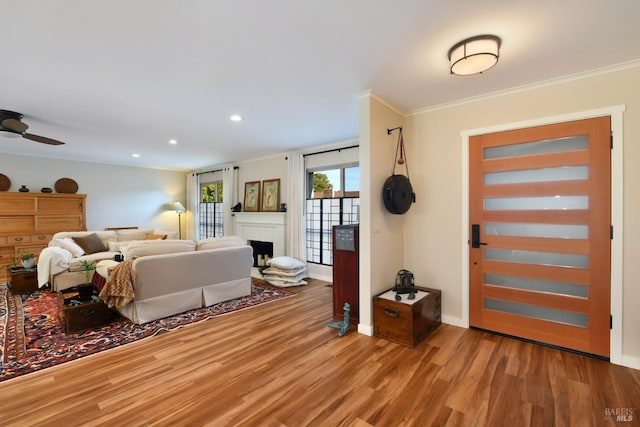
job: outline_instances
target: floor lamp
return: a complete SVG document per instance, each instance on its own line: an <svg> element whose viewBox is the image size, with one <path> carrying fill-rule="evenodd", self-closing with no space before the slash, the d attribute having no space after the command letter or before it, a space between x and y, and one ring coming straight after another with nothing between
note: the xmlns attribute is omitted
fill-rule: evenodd
<svg viewBox="0 0 640 427"><path fill-rule="evenodd" d="M186 211L185 207L179 202L178 201L174 203L174 209L178 215L179 229L179 237L180 241L182 239L181 232L181 214Z"/></svg>

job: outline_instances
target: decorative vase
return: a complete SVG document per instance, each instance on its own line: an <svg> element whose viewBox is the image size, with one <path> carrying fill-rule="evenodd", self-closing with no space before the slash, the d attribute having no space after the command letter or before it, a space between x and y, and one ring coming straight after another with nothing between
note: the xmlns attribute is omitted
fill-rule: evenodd
<svg viewBox="0 0 640 427"><path fill-rule="evenodd" d="M25 269L30 269L35 267L36 263L36 259L33 257L31 258L21 260L21 262L22 264Z"/></svg>
<svg viewBox="0 0 640 427"><path fill-rule="evenodd" d="M51 193L53 192L52 188L47 187L43 187L42 189L41 187L41 192L44 193Z"/></svg>
<svg viewBox="0 0 640 427"><path fill-rule="evenodd" d="M22 185L18 191L21 192L28 192L30 191L29 188L26 187L26 185Z"/></svg>

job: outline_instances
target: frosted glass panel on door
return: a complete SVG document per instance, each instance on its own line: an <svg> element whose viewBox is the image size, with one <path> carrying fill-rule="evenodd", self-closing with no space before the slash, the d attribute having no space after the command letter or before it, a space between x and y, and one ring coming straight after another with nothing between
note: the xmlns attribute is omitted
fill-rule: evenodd
<svg viewBox="0 0 640 427"><path fill-rule="evenodd" d="M588 256L580 254L571 254L552 252L531 251L523 250L484 248L484 259L489 260L511 262L531 264L570 267L586 269L588 266Z"/></svg>
<svg viewBox="0 0 640 427"><path fill-rule="evenodd" d="M589 196L546 196L544 197L516 197L494 198L484 198L484 209L487 210L585 210L589 208Z"/></svg>
<svg viewBox="0 0 640 427"><path fill-rule="evenodd" d="M589 230L588 225L541 224L512 223L484 223L484 235L523 237L558 238L579 239L589 239Z"/></svg>
<svg viewBox="0 0 640 427"><path fill-rule="evenodd" d="M484 283L490 285L540 292L586 298L588 297L588 286L586 285L538 279L527 278L505 275L484 273Z"/></svg>
<svg viewBox="0 0 640 427"><path fill-rule="evenodd" d="M504 312L538 319L545 320L582 327L588 327L588 318L586 314L554 309L506 301L494 299L485 298L484 305L486 309Z"/></svg>
<svg viewBox="0 0 640 427"><path fill-rule="evenodd" d="M588 166L568 166L564 167L560 167L522 170L516 171L484 173L484 185L508 184L537 182L549 182L573 180L584 180L588 179Z"/></svg>
<svg viewBox="0 0 640 427"><path fill-rule="evenodd" d="M588 148L588 138L586 135L578 136L532 142L485 148L483 151L483 159L490 159L519 156L543 154L586 149Z"/></svg>

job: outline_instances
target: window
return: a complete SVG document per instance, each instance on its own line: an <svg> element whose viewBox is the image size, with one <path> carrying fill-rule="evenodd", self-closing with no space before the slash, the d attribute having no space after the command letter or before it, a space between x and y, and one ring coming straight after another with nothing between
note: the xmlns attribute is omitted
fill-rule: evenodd
<svg viewBox="0 0 640 427"><path fill-rule="evenodd" d="M199 231L200 238L218 237L223 235L223 211L224 207L223 200L223 184L221 180L216 182L201 184L201 200L199 209L200 217Z"/></svg>
<svg viewBox="0 0 640 427"><path fill-rule="evenodd" d="M354 224L359 223L359 166L348 165L350 166L311 171L307 173L306 225L307 233L306 239L307 243L307 262L328 265L332 265L332 226Z"/></svg>

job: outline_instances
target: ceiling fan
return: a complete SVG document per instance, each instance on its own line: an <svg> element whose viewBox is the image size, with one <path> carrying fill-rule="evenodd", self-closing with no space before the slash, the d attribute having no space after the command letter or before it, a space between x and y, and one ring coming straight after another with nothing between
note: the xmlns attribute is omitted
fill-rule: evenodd
<svg viewBox="0 0 640 427"><path fill-rule="evenodd" d="M20 113L8 110L0 110L0 131L19 135L27 139L34 141L51 145L64 145L65 143L60 141L42 136L32 134L25 131L30 127L20 120L25 116Z"/></svg>

